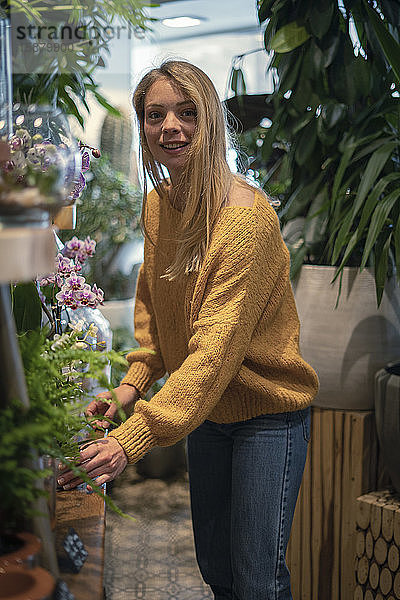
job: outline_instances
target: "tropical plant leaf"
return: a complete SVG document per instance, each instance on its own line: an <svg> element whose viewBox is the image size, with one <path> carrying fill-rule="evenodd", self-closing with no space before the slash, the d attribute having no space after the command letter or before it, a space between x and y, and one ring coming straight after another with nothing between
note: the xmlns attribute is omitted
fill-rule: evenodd
<svg viewBox="0 0 400 600"><path fill-rule="evenodd" d="M264 22L266 19L270 18L271 14L271 8L275 1L276 0L260 0L258 4L258 18L260 23Z"/></svg>
<svg viewBox="0 0 400 600"><path fill-rule="evenodd" d="M400 179L400 175L399 171L394 173L391 173L379 180L369 195L363 208L360 220L355 231L351 237L348 243L339 267L340 270L345 266L350 256L356 245L360 240L363 235L369 219L387 186L393 181ZM338 255L342 249L344 244L339 245L339 243L332 260L337 260Z"/></svg>
<svg viewBox="0 0 400 600"><path fill-rule="evenodd" d="M354 138L350 138L347 143L343 154L339 164L334 178L332 192L332 201L334 205L338 194L338 191L341 185L344 174L347 168L350 163L351 158L354 152L355 148Z"/></svg>
<svg viewBox="0 0 400 600"><path fill-rule="evenodd" d="M399 206L393 206L384 220L381 231L374 231L374 225L379 224L379 207L398 184L396 173L400 173L399 152L399 103L393 92L394 72L399 70L400 7L395 0L360 0L338 3L334 0L320 0L317 11L310 0L266 0L258 3L258 8L266 11L261 16L266 22L264 40L266 49L275 51L268 65L273 81L273 92L269 103L273 125L263 139L262 151L256 146L250 150L253 172L267 191L278 190L281 207L279 212L283 229L293 219L300 217L306 220L303 232L304 246L295 244L291 247L292 257L298 250L301 257L315 264L339 265L339 274L344 264L360 266L364 251L369 252L368 260L383 248L392 227L393 232L389 256L393 248L398 263L400 254ZM323 189L329 190L329 200L321 204L317 211L312 210L313 202ZM313 243L314 231L321 232L321 242ZM264 173L274 173L266 181ZM358 38L353 35L353 21ZM275 163L281 166L274 170Z"/></svg>
<svg viewBox="0 0 400 600"><path fill-rule="evenodd" d="M91 90L93 93L96 99L100 105L107 109L108 112L114 116L121 117L122 115L120 111L109 103L104 96L91 86L87 86L87 89Z"/></svg>
<svg viewBox="0 0 400 600"><path fill-rule="evenodd" d="M298 165L302 166L307 162L313 151L315 146L317 135L317 125L315 120L313 120L306 126L305 126L300 135L297 144L295 155L295 159Z"/></svg>
<svg viewBox="0 0 400 600"><path fill-rule="evenodd" d="M360 209L369 191L374 184L393 151L399 144L395 141L391 141L376 150L369 159L365 172L363 175L357 194L353 210L353 219Z"/></svg>
<svg viewBox="0 0 400 600"><path fill-rule="evenodd" d="M299 247L297 247L294 252L293 249L289 248L291 257L290 274L291 281L295 279L300 271L302 266L304 262L304 259L307 254L308 250L306 243L303 241L302 245Z"/></svg>
<svg viewBox="0 0 400 600"><path fill-rule="evenodd" d="M375 33L381 45L388 62L392 69L397 81L397 85L400 85L400 45L391 34L385 26L380 18L375 11L366 0L362 0L366 9Z"/></svg>
<svg viewBox="0 0 400 600"><path fill-rule="evenodd" d="M388 270L388 262L390 246L393 232L391 232L385 241L382 247L376 249L375 256L375 285L377 302L378 308L381 302L387 278Z"/></svg>
<svg viewBox="0 0 400 600"><path fill-rule="evenodd" d="M318 9L317 11L313 5L310 11L309 21L312 32L320 39L326 34L329 28L331 23L334 10L334 4L329 0L320 0L318 4Z"/></svg>
<svg viewBox="0 0 400 600"><path fill-rule="evenodd" d="M270 49L278 53L283 53L291 51L301 45L310 38L310 35L307 31L304 26L300 26L294 21L289 23L277 31L269 43L269 49Z"/></svg>
<svg viewBox="0 0 400 600"><path fill-rule="evenodd" d="M42 314L42 308L41 303L36 285L32 282L28 282L26 283L19 283L14 287L12 296L13 302L13 310L17 333L22 334L31 331L40 330Z"/></svg>
<svg viewBox="0 0 400 600"><path fill-rule="evenodd" d="M394 239L395 255L396 273L397 278L398 282L400 279L400 218L398 218L397 223L395 226L394 233Z"/></svg>
<svg viewBox="0 0 400 600"><path fill-rule="evenodd" d="M380 202L376 208L372 216L365 245L361 263L361 268L364 268L369 257L373 247L381 232L384 224L391 210L400 197L400 188L396 188L382 200Z"/></svg>

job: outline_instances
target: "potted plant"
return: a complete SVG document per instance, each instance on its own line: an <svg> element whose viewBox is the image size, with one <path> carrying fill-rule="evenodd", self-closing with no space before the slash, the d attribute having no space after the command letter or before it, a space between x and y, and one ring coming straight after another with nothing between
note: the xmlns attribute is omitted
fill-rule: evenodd
<svg viewBox="0 0 400 600"><path fill-rule="evenodd" d="M12 65L14 96L16 101L50 104L75 118L84 127L85 111L90 112L88 101L90 96L109 112L119 116L119 111L108 102L95 79L96 71L105 67L111 37L125 31L127 35L141 35L148 30L148 24L151 20L145 12L146 2L142 0L116 0L112 2L105 0L90 0L83 5L79 0L74 0L62 10L55 11L45 0L39 0L33 4L17 0L9 3L8 16L11 16L13 47Z"/></svg>
<svg viewBox="0 0 400 600"><path fill-rule="evenodd" d="M335 408L373 408L373 378L375 371L400 354L399 288L395 276L400 266L400 213L399 112L398 93L400 76L399 7L395 1L370 3L366 0L341 4L331 0L326 0L316 8L311 3L284 1L259 0L259 23L266 23L264 38L274 76L275 90L266 97L266 110L260 109L260 119L268 117L267 127L259 128L253 137L254 163L250 166L267 191L276 192L281 203L279 213L285 239L292 255L292 272L297 303L303 327L301 344L304 355L319 372L322 387L315 404Z"/></svg>

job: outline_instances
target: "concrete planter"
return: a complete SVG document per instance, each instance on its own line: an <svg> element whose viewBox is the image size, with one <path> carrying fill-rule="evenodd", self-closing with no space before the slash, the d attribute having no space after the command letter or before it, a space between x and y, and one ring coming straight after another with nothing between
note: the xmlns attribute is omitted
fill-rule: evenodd
<svg viewBox="0 0 400 600"><path fill-rule="evenodd" d="M319 375L321 388L314 405L324 408L359 410L370 410L374 408L374 374L389 362L400 360L400 289L393 277L387 284L380 308L377 308L373 274L369 269L359 273L357 268L345 267L342 282L342 290L338 308L335 309L339 285L338 280L331 286L335 271L334 267L304 265L293 287L301 324L300 346L303 356L315 369Z"/></svg>

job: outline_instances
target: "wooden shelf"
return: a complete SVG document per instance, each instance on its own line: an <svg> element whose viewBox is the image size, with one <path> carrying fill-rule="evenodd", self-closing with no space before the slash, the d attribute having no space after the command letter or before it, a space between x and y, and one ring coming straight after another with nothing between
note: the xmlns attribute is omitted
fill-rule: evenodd
<svg viewBox="0 0 400 600"><path fill-rule="evenodd" d="M56 546L58 556L65 554L63 548L63 542L70 527L74 528L88 552L88 556L80 572L76 573L60 571L60 578L66 582L71 593L79 600L103 600L104 535L105 531L105 502L101 497L95 494L89 494L84 491L73 490L57 492L56 517Z"/></svg>
<svg viewBox="0 0 400 600"><path fill-rule="evenodd" d="M54 271L54 261L57 250L55 242L54 233L52 228L6 228L0 230L0 283L7 283L11 281L26 281L34 278L38 276L44 276Z"/></svg>

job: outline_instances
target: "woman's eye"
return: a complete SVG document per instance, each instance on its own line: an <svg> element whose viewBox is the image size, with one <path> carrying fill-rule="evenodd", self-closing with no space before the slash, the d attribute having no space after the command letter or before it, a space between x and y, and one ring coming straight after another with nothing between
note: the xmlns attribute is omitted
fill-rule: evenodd
<svg viewBox="0 0 400 600"><path fill-rule="evenodd" d="M188 117L195 118L197 117L197 111L194 109L185 109L182 114L184 117Z"/></svg>
<svg viewBox="0 0 400 600"><path fill-rule="evenodd" d="M147 114L147 118L152 120L157 119L161 117L161 114L159 112L155 111L151 111L151 112Z"/></svg>

